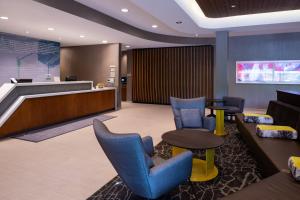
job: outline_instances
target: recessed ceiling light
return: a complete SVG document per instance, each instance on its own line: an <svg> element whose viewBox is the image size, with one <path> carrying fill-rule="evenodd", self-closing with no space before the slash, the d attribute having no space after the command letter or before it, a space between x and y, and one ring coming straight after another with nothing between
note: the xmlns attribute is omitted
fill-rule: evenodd
<svg viewBox="0 0 300 200"><path fill-rule="evenodd" d="M54 31L55 29L51 27L49 27L48 30L50 31Z"/></svg>
<svg viewBox="0 0 300 200"><path fill-rule="evenodd" d="M236 6L234 3L232 6L231 4L231 8L235 8Z"/></svg>
<svg viewBox="0 0 300 200"><path fill-rule="evenodd" d="M151 26L153 27L151 28L157 28L159 26L155 24Z"/></svg>
<svg viewBox="0 0 300 200"><path fill-rule="evenodd" d="M182 24L184 22L180 21L176 21L176 24Z"/></svg>
<svg viewBox="0 0 300 200"><path fill-rule="evenodd" d="M129 10L126 8L122 8L121 11L125 13L127 13Z"/></svg>
<svg viewBox="0 0 300 200"><path fill-rule="evenodd" d="M103 40L102 43L105 44L109 42L107 40Z"/></svg>
<svg viewBox="0 0 300 200"><path fill-rule="evenodd" d="M8 17L4 16L1 16L0 19L4 20L8 20Z"/></svg>
<svg viewBox="0 0 300 200"><path fill-rule="evenodd" d="M195 34L195 37L199 37L199 34Z"/></svg>
<svg viewBox="0 0 300 200"><path fill-rule="evenodd" d="M26 35L27 34L31 33L29 31L25 31Z"/></svg>
<svg viewBox="0 0 300 200"><path fill-rule="evenodd" d="M81 38L85 38L85 36L83 35L78 36Z"/></svg>
<svg viewBox="0 0 300 200"><path fill-rule="evenodd" d="M129 45L124 46L127 48L128 48L132 47Z"/></svg>

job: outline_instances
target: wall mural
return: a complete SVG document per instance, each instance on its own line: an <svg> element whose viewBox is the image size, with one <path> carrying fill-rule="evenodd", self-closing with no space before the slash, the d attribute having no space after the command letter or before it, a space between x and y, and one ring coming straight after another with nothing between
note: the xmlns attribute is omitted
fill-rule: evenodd
<svg viewBox="0 0 300 200"><path fill-rule="evenodd" d="M277 60L273 61L236 61L236 83L244 83L267 84L300 84L300 60Z"/></svg>
<svg viewBox="0 0 300 200"><path fill-rule="evenodd" d="M10 78L25 78L32 79L36 82L52 81L54 77L60 77L60 70L59 66L60 62L60 43L49 41L36 39L4 33L0 33L0 85L6 82L10 82Z"/></svg>

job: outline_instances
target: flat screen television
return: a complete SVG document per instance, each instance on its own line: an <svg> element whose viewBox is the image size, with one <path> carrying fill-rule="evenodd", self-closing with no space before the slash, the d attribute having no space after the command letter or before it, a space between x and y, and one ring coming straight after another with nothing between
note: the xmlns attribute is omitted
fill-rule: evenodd
<svg viewBox="0 0 300 200"><path fill-rule="evenodd" d="M278 60L274 61L236 61L236 83L241 83L241 84L245 83L262 84L300 84L300 60Z"/></svg>

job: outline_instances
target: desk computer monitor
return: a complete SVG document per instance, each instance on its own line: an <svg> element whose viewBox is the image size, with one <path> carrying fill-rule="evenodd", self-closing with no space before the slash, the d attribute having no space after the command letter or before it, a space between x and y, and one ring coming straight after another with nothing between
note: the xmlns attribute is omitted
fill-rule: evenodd
<svg viewBox="0 0 300 200"><path fill-rule="evenodd" d="M66 76L65 81L77 81L77 76Z"/></svg>

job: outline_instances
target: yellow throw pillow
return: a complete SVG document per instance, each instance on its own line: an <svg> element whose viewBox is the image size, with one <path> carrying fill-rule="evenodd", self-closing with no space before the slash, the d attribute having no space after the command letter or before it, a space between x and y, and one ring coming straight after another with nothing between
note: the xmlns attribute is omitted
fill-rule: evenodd
<svg viewBox="0 0 300 200"><path fill-rule="evenodd" d="M280 138L293 139L297 139L298 137L297 131L291 127L287 126L268 125L257 125L256 128L256 133L259 137L270 138Z"/></svg>
<svg viewBox="0 0 300 200"><path fill-rule="evenodd" d="M288 166L290 170L293 177L298 181L300 181L300 157L292 156L291 156L288 161Z"/></svg>
<svg viewBox="0 0 300 200"><path fill-rule="evenodd" d="M249 123L266 124L273 124L273 120L272 116L264 114L248 113L244 113L244 122Z"/></svg>

